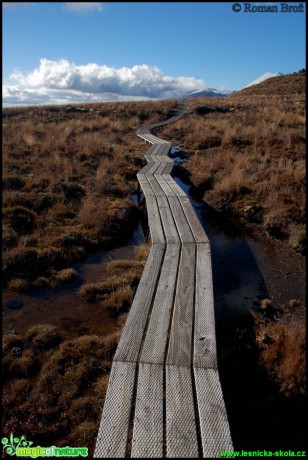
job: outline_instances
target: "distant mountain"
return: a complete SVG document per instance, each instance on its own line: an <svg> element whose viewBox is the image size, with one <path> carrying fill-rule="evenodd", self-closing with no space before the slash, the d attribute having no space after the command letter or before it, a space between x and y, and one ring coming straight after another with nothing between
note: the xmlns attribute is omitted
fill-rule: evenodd
<svg viewBox="0 0 308 460"><path fill-rule="evenodd" d="M227 90L220 90L213 88L212 88L205 87L198 90L195 90L187 93L182 96L181 99L189 98L206 97L221 97L228 96L233 93L233 91Z"/></svg>
<svg viewBox="0 0 308 460"><path fill-rule="evenodd" d="M279 72L267 72L249 84L244 87L245 88L258 84L270 78L281 76L283 76L283 74Z"/></svg>

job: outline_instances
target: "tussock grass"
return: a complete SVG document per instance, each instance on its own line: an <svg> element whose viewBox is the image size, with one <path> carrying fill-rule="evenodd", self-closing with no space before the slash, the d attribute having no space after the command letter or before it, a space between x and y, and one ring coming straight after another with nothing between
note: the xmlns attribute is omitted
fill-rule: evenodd
<svg viewBox="0 0 308 460"><path fill-rule="evenodd" d="M82 336L72 340L64 340L60 344L61 332L57 331L54 326L46 324L34 326L27 331L24 336L8 335L3 337L3 368L6 377L3 395L3 407L4 433L21 432L38 443L51 442L63 446L67 445L69 441L80 440L86 426L91 426L92 431L88 433L82 444L93 450L108 382L108 375L111 365L112 358L119 338L119 330L105 337L100 337L93 335Z"/></svg>
<svg viewBox="0 0 308 460"><path fill-rule="evenodd" d="M137 160L143 158L145 148L136 135L136 127L145 122L151 123L166 119L171 109L177 106L174 100L167 101L84 104L82 112L67 112L65 106L53 106L3 109L3 228L4 232L3 249L3 283L17 290L32 289L43 284L53 286L58 282L70 280L60 270L68 269L73 261L79 260L91 249L109 247L125 237L136 216L135 204L129 199L136 186ZM74 234L78 234L71 246L69 239ZM53 253L53 257L48 257L48 252Z"/></svg>
<svg viewBox="0 0 308 460"><path fill-rule="evenodd" d="M67 332L51 324L35 324L21 335L8 334L3 337L2 347L3 397L3 431L7 436L12 432L20 432L38 444L66 446L67 445L81 445L89 447L89 456L93 454L103 405L107 389L112 360L139 280L150 249L149 243L136 247L135 252L136 258L131 260L112 260L106 264L106 273L101 282L83 285L80 289L80 294L98 303L98 308L104 308L110 312L110 316L116 317L114 330L102 337L95 335L84 335L74 338L67 338ZM95 304L88 308L97 308Z"/></svg>
<svg viewBox="0 0 308 460"><path fill-rule="evenodd" d="M280 391L283 395L289 398L293 398L305 394L306 388L306 333L304 321L294 314L290 312L275 320L268 319L261 313L255 312L254 315L256 341L260 350L260 363L266 370L270 378L279 385ZM267 309L269 304L263 304L263 310ZM294 307L294 300L290 305Z"/></svg>
<svg viewBox="0 0 308 460"><path fill-rule="evenodd" d="M306 214L305 191L306 168L305 163L305 146L306 142L305 125L305 75L290 75L268 81L254 87L225 98L199 98L189 100L188 114L174 125L166 125L161 132L162 137L181 147L186 154L185 168L191 173L190 178L208 203L218 210L242 218L244 222L259 225L267 232L270 237L288 240L293 249L301 253L305 253L305 243L303 228ZM267 85L274 85L276 90L264 96ZM279 93L279 82L284 85L285 93Z"/></svg>

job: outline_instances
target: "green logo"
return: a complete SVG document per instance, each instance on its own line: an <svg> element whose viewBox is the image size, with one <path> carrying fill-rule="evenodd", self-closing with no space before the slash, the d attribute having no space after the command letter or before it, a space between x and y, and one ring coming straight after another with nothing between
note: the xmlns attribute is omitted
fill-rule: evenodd
<svg viewBox="0 0 308 460"><path fill-rule="evenodd" d="M25 448L29 447L34 443L26 440L25 436L21 436L21 438L15 437L11 434L9 439L4 437L5 438L2 438L3 449L7 451L5 452L11 456L16 455L16 451L18 447L22 447Z"/></svg>
<svg viewBox="0 0 308 460"><path fill-rule="evenodd" d="M15 455L18 457L29 457L33 458L42 457L88 457L88 448L84 447L71 447L67 446L65 447L49 446L51 447L32 446L33 442L27 441L24 435L20 437L22 438L15 437L12 433L9 439L5 437L1 440L4 449L7 454L12 456Z"/></svg>

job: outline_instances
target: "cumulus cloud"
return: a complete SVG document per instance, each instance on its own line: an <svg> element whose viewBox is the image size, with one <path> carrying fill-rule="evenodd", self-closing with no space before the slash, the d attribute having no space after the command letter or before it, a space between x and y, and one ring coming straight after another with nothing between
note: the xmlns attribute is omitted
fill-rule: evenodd
<svg viewBox="0 0 308 460"><path fill-rule="evenodd" d="M26 102L27 96L31 101L34 95L44 101L49 98L50 104L56 99L71 101L76 98L76 102L82 100L90 102L100 100L151 99L178 98L190 91L196 90L206 87L205 81L197 78L181 76L177 77L166 76L158 67L144 64L131 67L114 68L94 63L83 65L77 65L67 60L52 61L47 59L41 59L38 67L27 74L18 70L14 71L10 78L15 80L18 85L6 85L3 95L3 100L6 105L14 100L14 105L19 97L22 104Z"/></svg>
<svg viewBox="0 0 308 460"><path fill-rule="evenodd" d="M103 11L104 7L104 3L100 2L66 2L65 5L66 9L71 12L76 12L80 13L96 11Z"/></svg>

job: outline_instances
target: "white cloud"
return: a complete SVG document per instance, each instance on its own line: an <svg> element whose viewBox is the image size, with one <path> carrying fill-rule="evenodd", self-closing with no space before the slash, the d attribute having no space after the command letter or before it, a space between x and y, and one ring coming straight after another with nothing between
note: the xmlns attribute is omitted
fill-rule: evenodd
<svg viewBox="0 0 308 460"><path fill-rule="evenodd" d="M76 12L80 13L96 11L103 11L104 7L104 3L102 2L65 2L65 6L68 11L72 12Z"/></svg>
<svg viewBox="0 0 308 460"><path fill-rule="evenodd" d="M147 99L178 98L190 91L201 89L207 86L203 80L193 77L172 77L163 74L161 70L157 67L144 64L131 67L114 68L94 63L83 65L78 65L63 59L56 61L41 59L38 67L27 73L22 72L18 70L14 71L10 78L16 81L17 85L6 85L3 94L3 101L5 105L11 102L24 104L27 99L30 101L38 99L45 103L52 104L54 100L60 98L72 102L72 100L81 101L115 100L134 99Z"/></svg>

